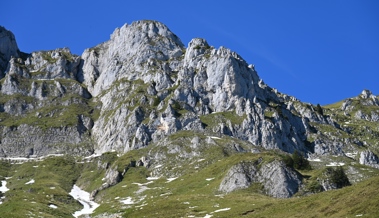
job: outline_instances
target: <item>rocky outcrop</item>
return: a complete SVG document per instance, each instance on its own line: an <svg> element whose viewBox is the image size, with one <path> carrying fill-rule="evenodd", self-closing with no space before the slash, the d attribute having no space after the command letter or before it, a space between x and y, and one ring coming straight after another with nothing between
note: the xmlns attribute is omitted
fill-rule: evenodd
<svg viewBox="0 0 379 218"><path fill-rule="evenodd" d="M154 81L158 90L167 88L171 85L170 81L165 79L170 71L170 66L164 62L180 57L183 53L183 45L179 38L168 29L164 24L153 21L140 21L135 22L130 25L126 24L122 27L115 30L111 36L110 40L93 48L88 49L82 54L83 62L80 80L87 86L92 95L96 96L106 89L110 87L112 83L122 78L133 80L142 79L146 83Z"/></svg>
<svg viewBox="0 0 379 218"><path fill-rule="evenodd" d="M372 151L368 150L367 150L360 153L359 163L365 165L379 169L379 160L378 156L375 155Z"/></svg>
<svg viewBox="0 0 379 218"><path fill-rule="evenodd" d="M300 175L292 169L288 167L281 161L276 160L268 163L261 163L262 160L259 160L255 162L242 162L235 165L229 170L220 185L219 191L228 193L236 190L241 189L247 188L253 183L260 183L263 187L266 194L277 198L288 198L295 194L299 189L300 185L302 184Z"/></svg>
<svg viewBox="0 0 379 218"><path fill-rule="evenodd" d="M1 140L0 153L1 157L38 157L52 154L89 155L94 151L89 132L94 125L90 114L95 110L90 108L88 101L91 96L84 86L75 80L80 62L79 56L72 55L68 48L50 51L33 52L30 56L24 54L22 58L14 54L10 58L5 77L1 82L0 91L1 98L0 105L1 116L0 121ZM9 46L13 45L9 42Z"/></svg>
<svg viewBox="0 0 379 218"><path fill-rule="evenodd" d="M161 138L162 130L158 128L162 117L168 118L170 126L164 130L164 134L168 135L180 130L200 130L204 129L199 116L206 115L216 112L235 112L243 121L239 124L226 123L219 127L215 127L213 131L237 137L268 149L280 149L290 152L295 150L308 151L304 144L307 122L290 112L283 104L284 98L289 99L288 95L280 95L261 81L252 65L248 65L238 54L222 47L218 49L209 46L205 40L196 38L189 43L185 53L182 43L168 28L159 22L151 21L140 21L117 29L112 35L110 40L93 48L86 50L83 54L82 70L79 76L93 96L98 96L103 105L101 117L94 123L93 133L98 152L103 152L111 149L123 152L142 147ZM265 110L274 110L271 105L277 105L276 113L269 120L265 116Z"/></svg>
<svg viewBox="0 0 379 218"><path fill-rule="evenodd" d="M1 79L4 75L5 70L7 69L8 63L11 59L11 57L18 58L20 54L19 51L15 38L15 37L12 32L8 31L4 27L0 26L0 77Z"/></svg>
<svg viewBox="0 0 379 218"><path fill-rule="evenodd" d="M255 145L266 149L278 149L291 153L297 150L305 153L315 153L319 155L342 155L347 151L356 150L356 146L362 144L361 140L353 137L339 138L340 134L351 134L351 128L345 128L331 116L326 114L321 107L301 102L295 98L281 93L265 84L259 77L253 65L249 64L236 53L224 47L214 48L204 39L196 38L191 40L186 48L177 36L160 22L145 20L127 24L115 30L108 41L85 50L80 57L73 54L66 48L24 54L19 52L13 36L8 30L0 29L3 36L0 49L4 62L0 63L6 74L1 83L0 92L4 97L0 104L1 119L0 124L4 126L39 125L29 120L63 117L69 111L74 113L75 121L52 127L68 127L76 126L82 134L89 134L96 152L101 153L113 150L123 153L155 143L180 130L203 131L215 134L231 136L250 143L251 150ZM377 122L379 118L379 110L370 110L379 105L377 97L365 89L360 96L346 100L340 109L348 116L370 122ZM12 116L17 116L13 124L9 123ZM335 134L324 130L334 129ZM363 108L356 108L357 103Z"/></svg>
<svg viewBox="0 0 379 218"><path fill-rule="evenodd" d="M350 185L350 182L344 171L342 167L332 168L333 167L328 167L324 169L321 177L317 179L318 183L322 186L322 191L327 191L335 189L338 189Z"/></svg>
<svg viewBox="0 0 379 218"><path fill-rule="evenodd" d="M66 127L48 128L46 131L39 127L30 125L23 124L16 127L0 127L0 137L1 141L0 156L3 157L36 157L45 156L51 154L70 154L74 155L87 156L93 153L92 145L89 142L89 136L81 133L77 127Z"/></svg>

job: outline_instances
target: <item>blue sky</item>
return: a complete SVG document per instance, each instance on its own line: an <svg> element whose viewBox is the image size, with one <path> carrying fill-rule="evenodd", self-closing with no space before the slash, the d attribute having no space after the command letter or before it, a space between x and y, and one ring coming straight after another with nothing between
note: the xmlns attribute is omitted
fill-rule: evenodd
<svg viewBox="0 0 379 218"><path fill-rule="evenodd" d="M49 50L61 47L69 47L73 53L80 55L85 49L108 40L114 29L124 24L143 19L156 20L163 22L187 45L192 38L198 37L205 38L210 45L227 47L241 55L250 64L254 64L260 77L270 86L306 102L325 105L358 95L364 89L370 89L375 95L379 94L379 0L285 0L202 1L198 0L186 1L147 1L109 0L105 1L41 0L21 0L15 1L1 0L0 24L15 34L20 50L26 52L41 50Z"/></svg>

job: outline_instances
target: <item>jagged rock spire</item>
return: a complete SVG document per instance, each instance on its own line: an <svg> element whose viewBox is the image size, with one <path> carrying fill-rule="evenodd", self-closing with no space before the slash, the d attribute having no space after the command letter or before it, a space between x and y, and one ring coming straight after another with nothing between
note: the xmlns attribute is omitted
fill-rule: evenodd
<svg viewBox="0 0 379 218"><path fill-rule="evenodd" d="M0 26L0 77L3 77L3 74L7 68L8 63L12 56L16 58L19 57L19 50L16 42L15 37L12 32L4 28L5 27Z"/></svg>

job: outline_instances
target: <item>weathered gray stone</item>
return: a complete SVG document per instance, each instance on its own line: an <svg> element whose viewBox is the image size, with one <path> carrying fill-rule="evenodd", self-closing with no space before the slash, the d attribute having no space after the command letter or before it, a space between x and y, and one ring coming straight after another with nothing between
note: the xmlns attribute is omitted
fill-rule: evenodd
<svg viewBox="0 0 379 218"><path fill-rule="evenodd" d="M19 52L15 37L12 32L8 31L4 27L0 26L0 77L1 79L4 75L5 70L7 69L8 63L11 59L11 57L18 58L19 56Z"/></svg>
<svg viewBox="0 0 379 218"><path fill-rule="evenodd" d="M378 156L375 155L372 151L368 150L367 150L360 153L359 163L365 165L379 169L379 160Z"/></svg>
<svg viewBox="0 0 379 218"><path fill-rule="evenodd" d="M261 164L262 166L258 168L260 161L252 162L242 162L235 165L230 169L221 183L219 189L219 191L228 193L236 190L241 189L247 188L253 183L260 183L264 188L265 193L271 196L279 198L288 198L295 194L298 191L301 184L301 178L298 173L289 168L281 161L276 160L269 163L265 163Z"/></svg>

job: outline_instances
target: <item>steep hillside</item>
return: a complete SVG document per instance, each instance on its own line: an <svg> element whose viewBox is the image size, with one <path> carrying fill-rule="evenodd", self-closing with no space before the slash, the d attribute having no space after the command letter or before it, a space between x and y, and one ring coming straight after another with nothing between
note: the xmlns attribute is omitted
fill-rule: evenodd
<svg viewBox="0 0 379 218"><path fill-rule="evenodd" d="M68 217L81 206L68 194L74 184L91 193L90 198L101 205L94 212L94 217L181 217L212 217L299 216L299 210L311 207L309 202L316 202L313 209L315 217L334 216L378 215L375 209L375 196L356 196L349 192L368 192L374 189L361 184L371 184L377 179L379 166L379 98L366 89L360 95L332 105L322 106L302 102L266 85L259 77L253 66L237 54L224 47L214 48L203 39L195 38L185 47L179 38L163 24L155 21L138 21L115 30L109 41L85 50L81 56L72 54L68 48L26 54L19 51L13 34L4 28L0 27L0 156L2 160L0 179L10 190L2 191L5 197L0 209L15 217L36 216L41 212L43 217ZM325 205L342 201L349 197L348 208ZM358 198L367 199L367 204L357 202ZM30 206L21 208L22 199ZM336 202L318 200L335 198ZM294 205L287 211L283 205ZM66 180L57 171L67 174ZM276 198L292 198L283 201ZM338 191L326 191L343 188Z"/></svg>

